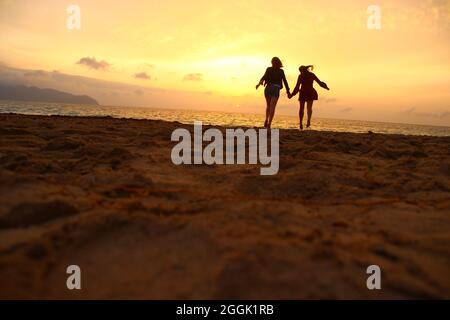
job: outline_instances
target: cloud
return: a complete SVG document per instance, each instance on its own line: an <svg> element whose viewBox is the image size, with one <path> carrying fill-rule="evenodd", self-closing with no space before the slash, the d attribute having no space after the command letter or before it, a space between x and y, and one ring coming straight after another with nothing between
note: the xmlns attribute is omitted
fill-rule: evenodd
<svg viewBox="0 0 450 320"><path fill-rule="evenodd" d="M141 73L137 73L133 76L137 79L150 80L151 78L152 77L145 72L139 72Z"/></svg>
<svg viewBox="0 0 450 320"><path fill-rule="evenodd" d="M88 57L83 57L75 64L77 64L85 66L91 69L98 70L108 70L111 66L111 64L103 60L101 61L97 61L97 59L93 57L92 58Z"/></svg>
<svg viewBox="0 0 450 320"><path fill-rule="evenodd" d="M446 111L440 113L439 112L438 117L442 119L446 119L449 118L450 120L450 112Z"/></svg>
<svg viewBox="0 0 450 320"><path fill-rule="evenodd" d="M183 80L186 81L203 81L203 74L199 73L192 73L184 76Z"/></svg>
<svg viewBox="0 0 450 320"><path fill-rule="evenodd" d="M28 71L24 73L24 76L29 77L42 77L48 75L46 74L48 73L43 70L31 70L33 71Z"/></svg>
<svg viewBox="0 0 450 320"><path fill-rule="evenodd" d="M414 107L412 107L402 112L405 114L409 114L408 115L412 114L416 112L416 108Z"/></svg>
<svg viewBox="0 0 450 320"><path fill-rule="evenodd" d="M139 96L140 96L144 95L144 91L140 89L136 89L138 90L135 90L135 94Z"/></svg>
<svg viewBox="0 0 450 320"><path fill-rule="evenodd" d="M337 99L335 98L328 98L324 99L324 102L327 103L333 103L337 102Z"/></svg>
<svg viewBox="0 0 450 320"><path fill-rule="evenodd" d="M401 115L418 117L425 118L432 118L444 120L449 119L450 121L450 112L448 111L444 111L438 112L440 111L432 112L426 112L418 111L415 106L405 110L399 113ZM420 110L424 109L426 108L420 108L422 109Z"/></svg>
<svg viewBox="0 0 450 320"><path fill-rule="evenodd" d="M153 64L148 63L144 63L139 66L142 68L151 68L151 69L155 68L155 65Z"/></svg>
<svg viewBox="0 0 450 320"><path fill-rule="evenodd" d="M349 107L345 107L347 108L344 108L340 110L338 110L342 113L348 113L354 110L352 109L354 108Z"/></svg>

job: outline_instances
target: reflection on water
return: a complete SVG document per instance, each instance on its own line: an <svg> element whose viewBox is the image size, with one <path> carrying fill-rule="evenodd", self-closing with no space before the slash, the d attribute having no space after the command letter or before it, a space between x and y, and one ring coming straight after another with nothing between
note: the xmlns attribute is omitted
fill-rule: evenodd
<svg viewBox="0 0 450 320"><path fill-rule="evenodd" d="M191 124L195 121L201 121L206 125L239 126L261 126L264 120L263 115L202 111L157 109L149 108L71 105L48 103L0 101L0 113L14 113L40 115L94 116L110 116L120 118L153 119L172 121L177 121L183 123ZM421 125L401 124L348 120L326 119L315 118L313 124L315 130L364 133L371 131L378 133L385 133L417 135L450 136L450 127L429 126ZM273 124L273 128L280 128L291 129L298 128L298 117L277 115Z"/></svg>

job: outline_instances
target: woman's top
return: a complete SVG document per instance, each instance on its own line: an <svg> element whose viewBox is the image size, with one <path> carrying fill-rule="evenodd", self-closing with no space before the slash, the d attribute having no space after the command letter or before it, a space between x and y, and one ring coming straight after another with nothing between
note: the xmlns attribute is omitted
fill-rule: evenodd
<svg viewBox="0 0 450 320"><path fill-rule="evenodd" d="M295 96L300 91L300 96L299 100L305 101L318 100L318 95L316 91L313 87L314 80L323 88L328 89L327 85L323 82L319 80L315 74L311 72L307 72L299 74L298 80L293 92L292 91L292 96ZM301 89L300 87L301 84Z"/></svg>
<svg viewBox="0 0 450 320"><path fill-rule="evenodd" d="M260 82L262 82L265 86L269 84L273 84L278 85L282 90L283 86L283 82L285 86L287 91L290 92L289 86L285 76L285 74L283 70L279 68L269 67L266 71L264 75L261 79Z"/></svg>

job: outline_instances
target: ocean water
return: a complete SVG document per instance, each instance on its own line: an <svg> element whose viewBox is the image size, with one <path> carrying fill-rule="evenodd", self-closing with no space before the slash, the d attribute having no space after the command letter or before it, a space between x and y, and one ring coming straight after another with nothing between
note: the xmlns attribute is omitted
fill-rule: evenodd
<svg viewBox="0 0 450 320"><path fill-rule="evenodd" d="M76 105L53 103L21 102L10 101L0 101L0 113L13 113L33 115L54 115L77 116L109 116L119 118L150 119L172 121L177 121L182 123L191 124L195 121L201 121L206 125L237 126L251 127L254 126L262 126L264 119L263 115L209 111L183 110L160 109L136 107L120 107ZM450 136L450 127L376 122L352 120L341 120L335 119L313 118L313 130L343 132L366 133L370 131L377 133L416 135L443 136ZM273 128L288 129L298 129L298 117L292 116L276 115L273 124Z"/></svg>

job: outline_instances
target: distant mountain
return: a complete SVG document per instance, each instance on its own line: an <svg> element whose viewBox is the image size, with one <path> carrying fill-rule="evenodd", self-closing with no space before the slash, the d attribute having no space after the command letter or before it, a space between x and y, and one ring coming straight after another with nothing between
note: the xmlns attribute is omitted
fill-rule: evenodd
<svg viewBox="0 0 450 320"><path fill-rule="evenodd" d="M95 99L85 95L79 96L73 95L69 93L59 91L52 89L43 89L35 87L30 87L19 85L17 86L0 86L0 100L16 100L25 101L48 102L60 103L79 104L100 105Z"/></svg>

